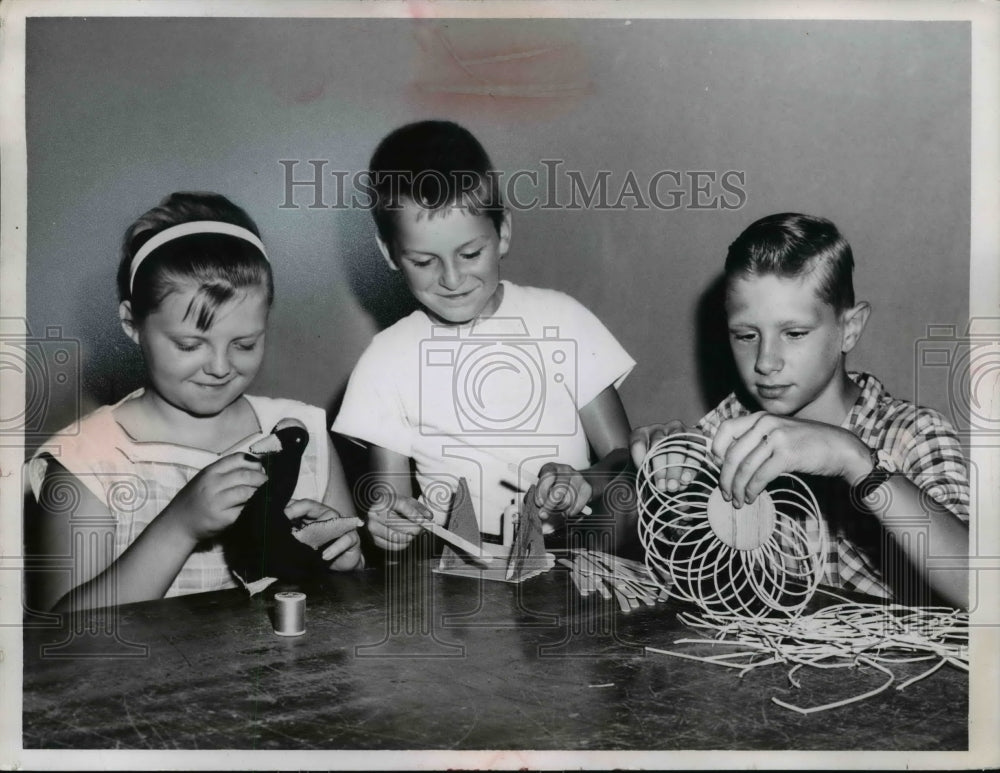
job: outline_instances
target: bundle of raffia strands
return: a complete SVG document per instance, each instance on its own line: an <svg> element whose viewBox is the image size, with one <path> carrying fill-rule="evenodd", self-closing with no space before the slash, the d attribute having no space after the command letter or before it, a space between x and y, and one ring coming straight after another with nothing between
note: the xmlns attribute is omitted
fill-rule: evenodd
<svg viewBox="0 0 1000 773"><path fill-rule="evenodd" d="M649 571L642 563L587 549L570 550L569 558L559 558L558 563L570 569L570 576L581 595L586 596L596 592L608 600L614 598L624 613L645 605L650 606L667 599L667 593L651 575Z"/></svg>
<svg viewBox="0 0 1000 773"><path fill-rule="evenodd" d="M689 651L671 651L647 647L646 651L737 669L741 678L755 669L775 665L789 665L788 680L793 687L801 688L800 671L805 666L823 669L847 669L868 666L884 675L883 683L876 688L847 698L811 707L803 707L772 697L773 703L804 715L840 707L869 698L886 690L898 680L892 666L921 662L931 664L929 668L895 685L897 690L902 690L947 665L968 671L968 614L957 610L940 607L911 607L889 604L863 604L841 599L843 603L791 619L742 618L678 613L678 620L704 634L704 638L686 638L675 640L675 645L706 645L724 650L714 655L697 655Z"/></svg>

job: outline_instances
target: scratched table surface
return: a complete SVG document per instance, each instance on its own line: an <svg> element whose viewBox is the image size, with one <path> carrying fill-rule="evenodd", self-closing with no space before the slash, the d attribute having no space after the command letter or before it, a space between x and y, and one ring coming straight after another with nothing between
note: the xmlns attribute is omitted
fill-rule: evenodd
<svg viewBox="0 0 1000 773"><path fill-rule="evenodd" d="M282 638L271 629L274 587L251 599L238 589L141 603L88 613L59 626L29 625L24 635L23 742L24 748L241 749L556 749L959 750L967 748L968 676L949 666L901 691L890 689L860 703L812 715L799 715L771 702L772 695L802 706L821 704L876 688L885 676L871 669L799 672L802 688L792 688L782 665L760 668L740 679L735 670L644 652L644 645L665 648L691 632L679 623L672 602L623 614L613 601L579 595L561 566L519 585L440 575L424 559L327 579L307 587L307 632L299 638ZM920 673L927 664L899 667L899 678Z"/></svg>

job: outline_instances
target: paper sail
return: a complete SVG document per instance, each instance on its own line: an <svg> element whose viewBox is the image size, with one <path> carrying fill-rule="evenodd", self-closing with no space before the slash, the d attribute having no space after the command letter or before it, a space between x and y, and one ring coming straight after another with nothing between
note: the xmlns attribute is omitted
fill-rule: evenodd
<svg viewBox="0 0 1000 773"><path fill-rule="evenodd" d="M475 510L466 479L462 478L452 500L447 528L454 533L479 546L481 550L497 557L493 567L487 569L476 565L462 553L445 544L436 572L498 581L518 583L549 570L554 566L554 555L546 553L538 510L533 504L533 489L524 497L516 527L508 522L514 512L508 511L505 515L504 531L506 544L498 545L482 542Z"/></svg>
<svg viewBox="0 0 1000 773"><path fill-rule="evenodd" d="M481 540L477 517L468 485L464 476L460 481L457 489L453 495L446 528L475 545L481 545ZM445 543L438 569L444 571L467 568L479 569L463 554Z"/></svg>

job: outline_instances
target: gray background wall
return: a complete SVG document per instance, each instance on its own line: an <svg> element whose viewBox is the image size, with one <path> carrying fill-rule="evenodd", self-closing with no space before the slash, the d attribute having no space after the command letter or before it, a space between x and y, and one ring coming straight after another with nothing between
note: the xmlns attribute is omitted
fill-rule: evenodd
<svg viewBox="0 0 1000 773"><path fill-rule="evenodd" d="M297 178L311 174L307 160L327 160L326 170L361 170L381 135L406 121L447 116L471 128L503 171L545 170L541 160L556 160L587 178L607 169L613 199L631 169L643 186L659 170L745 172L746 203L739 209L534 209L514 213L514 246L502 269L512 281L566 290L594 311L640 363L621 391L633 425L674 416L693 421L728 388L723 348L703 322L718 318L706 293L720 270L727 245L747 224L766 213L793 210L825 215L840 225L855 249L857 294L873 303L876 311L851 366L878 372L894 394L914 398L914 348L930 324L963 325L968 315L970 126L969 29L966 23L622 20L474 21L200 19L47 19L27 21L28 322L36 336L52 325L81 342L83 410L116 399L139 384L139 359L118 327L114 283L119 238L131 220L172 190L215 190L228 195L254 215L270 248L278 282L268 356L254 390L334 407L353 365L376 330L408 309L401 288L376 254L370 217L358 209L310 208L312 193L296 188L297 208L281 208L286 196L284 160L298 160ZM72 419L73 405L48 405L43 427L52 431ZM940 380L918 394L921 402L947 410L946 388ZM327 176L324 198L336 200L333 176Z"/></svg>

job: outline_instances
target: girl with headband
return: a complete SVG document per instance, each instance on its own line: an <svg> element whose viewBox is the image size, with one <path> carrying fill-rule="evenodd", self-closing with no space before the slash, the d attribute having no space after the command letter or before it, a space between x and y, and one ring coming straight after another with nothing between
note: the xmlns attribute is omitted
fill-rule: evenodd
<svg viewBox="0 0 1000 773"><path fill-rule="evenodd" d="M331 524L321 555L332 570L350 570L363 566L353 505L339 460L330 442L323 409L290 400L245 395L261 365L273 292L272 271L256 226L246 213L220 194L175 192L138 219L125 233L118 276L121 327L142 350L147 386L83 418L77 435L53 437L33 459L28 471L41 513L36 525L40 552L49 556L73 555L73 572L47 571L39 584L38 602L48 610L108 606L162 597L236 587L219 536L238 518L245 503L266 480L261 463L245 452L281 419L291 418L303 423L311 438L304 453L295 490L285 512L290 520Z"/></svg>

